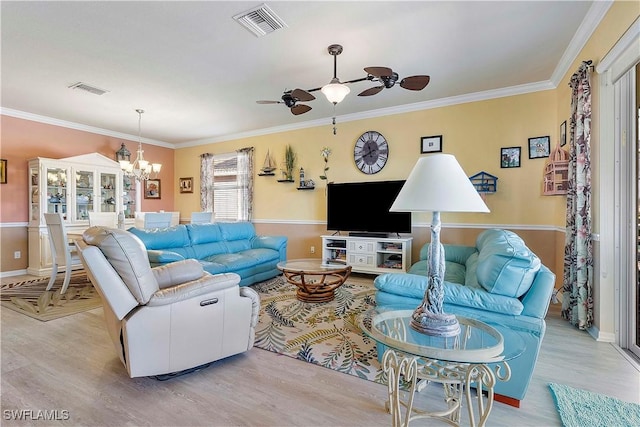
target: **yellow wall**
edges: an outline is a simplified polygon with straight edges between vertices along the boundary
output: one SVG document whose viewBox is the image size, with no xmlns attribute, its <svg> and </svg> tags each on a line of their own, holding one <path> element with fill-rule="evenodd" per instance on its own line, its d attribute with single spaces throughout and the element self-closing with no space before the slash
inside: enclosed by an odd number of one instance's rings
<svg viewBox="0 0 640 427">
<path fill-rule="evenodd" d="M 277 183 L 277 177 L 255 177 L 254 220 L 299 221 L 310 222 L 326 220 L 325 182 L 319 180 L 324 165 L 319 151 L 325 146 L 331 148 L 329 180 L 339 182 L 399 179 L 405 179 L 420 155 L 420 136 L 443 134 L 443 152 L 454 154 L 469 176 L 482 170 L 498 177 L 498 193 L 487 195 L 486 202 L 491 210 L 491 214 L 443 214 L 443 223 L 497 224 L 563 226 L 564 216 L 558 214 L 564 204 L 564 197 L 541 196 L 541 188 L 545 159 L 528 159 L 528 138 L 549 135 L 552 141 L 557 141 L 559 129 L 556 123 L 556 104 L 554 90 L 388 116 L 341 123 L 338 116 L 338 134 L 334 136 L 330 125 L 236 140 L 175 150 L 176 184 L 179 177 L 193 176 L 199 173 L 199 155 L 206 152 L 222 153 L 249 146 L 255 147 L 255 163 L 258 170 L 268 150 L 281 162 L 285 145 L 292 145 L 306 174 L 317 183 L 316 191 L 296 191 L 297 184 Z M 389 143 L 389 159 L 384 169 L 376 175 L 365 175 L 356 168 L 353 159 L 353 151 L 356 140 L 364 131 L 375 130 L 383 134 Z M 177 208 L 181 210 L 181 217 L 189 218 L 191 212 L 200 210 L 198 193 L 200 176 L 194 178 L 195 194 L 176 194 Z M 522 147 L 520 168 L 500 169 L 500 147 Z M 430 222 L 430 217 L 416 216 L 414 222 Z M 326 102 L 322 98 L 315 102 Z"/>
</svg>

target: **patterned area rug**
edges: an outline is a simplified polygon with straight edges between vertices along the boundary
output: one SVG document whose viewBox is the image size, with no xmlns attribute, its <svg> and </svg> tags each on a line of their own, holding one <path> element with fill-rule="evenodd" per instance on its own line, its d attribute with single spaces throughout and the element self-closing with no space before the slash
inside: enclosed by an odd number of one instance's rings
<svg viewBox="0 0 640 427">
<path fill-rule="evenodd" d="M 550 383 L 549 385 L 564 427 L 617 427 L 640 426 L 640 405 L 627 402 L 611 397 L 554 383 Z"/>
<path fill-rule="evenodd" d="M 274 352 L 368 380 L 380 383 L 386 383 L 377 358 L 377 353 L 374 341 L 363 334 L 357 323 L 358 315 L 375 306 L 374 296 L 375 290 L 371 279 L 351 276 L 345 284 L 336 290 L 336 299 L 327 303 L 306 303 L 295 299 L 296 287 L 289 284 L 281 277 L 252 286 L 261 296 L 261 309 L 258 324 L 256 328 L 256 347 Z"/>
<path fill-rule="evenodd" d="M 0 288 L 1 306 L 21 313 L 41 321 L 48 321 L 94 309 L 102 306 L 101 298 L 88 279 L 84 272 L 76 272 L 72 274 L 69 286 L 64 295 L 60 294 L 64 274 L 58 275 L 57 280 L 50 291 L 45 291 L 49 278 L 42 278 L 26 281 L 4 284 Z"/>
</svg>

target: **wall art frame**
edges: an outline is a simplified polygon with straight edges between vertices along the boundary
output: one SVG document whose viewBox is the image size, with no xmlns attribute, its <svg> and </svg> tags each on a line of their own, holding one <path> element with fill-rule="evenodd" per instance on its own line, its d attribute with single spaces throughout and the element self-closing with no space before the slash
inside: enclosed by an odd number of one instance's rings
<svg viewBox="0 0 640 427">
<path fill-rule="evenodd" d="M 144 199 L 161 199 L 161 179 L 149 179 L 144 182 Z"/>
<path fill-rule="evenodd" d="M 8 162 L 7 159 L 0 159 L 0 184 L 7 184 L 7 166 Z"/>
<path fill-rule="evenodd" d="M 516 168 L 521 166 L 521 147 L 502 147 L 500 153 L 500 168 Z"/>
<path fill-rule="evenodd" d="M 550 136 L 539 136 L 541 137 L 528 138 L 529 159 L 544 158 L 548 158 L 550 154 Z"/>
<path fill-rule="evenodd" d="M 425 136 L 421 137 L 421 144 L 420 148 L 421 150 L 421 154 L 427 153 L 442 152 L 442 148 L 443 136 L 441 135 L 436 135 L 432 136 Z"/>
<path fill-rule="evenodd" d="M 180 193 L 193 193 L 193 177 L 187 177 L 183 178 L 179 178 L 179 185 Z"/>
<path fill-rule="evenodd" d="M 567 135 L 566 131 L 567 127 L 567 124 L 566 119 L 560 126 L 560 145 L 561 147 L 566 145 L 567 141 Z"/>
</svg>

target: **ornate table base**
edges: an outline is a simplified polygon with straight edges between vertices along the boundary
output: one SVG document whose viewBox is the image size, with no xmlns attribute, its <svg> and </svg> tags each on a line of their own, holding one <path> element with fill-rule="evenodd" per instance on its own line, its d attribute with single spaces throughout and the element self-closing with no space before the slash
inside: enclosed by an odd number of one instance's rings
<svg viewBox="0 0 640 427">
<path fill-rule="evenodd" d="M 384 371 L 388 378 L 389 401 L 387 403 L 387 409 L 392 417 L 392 423 L 394 427 L 402 426 L 407 427 L 410 421 L 421 418 L 434 418 L 455 426 L 459 426 L 464 392 L 468 409 L 470 426 L 484 426 L 492 408 L 494 397 L 494 387 L 496 380 L 507 381 L 510 377 L 510 367 L 506 361 L 501 362 L 497 365 L 495 374 L 487 364 L 480 364 L 449 362 L 421 357 L 406 355 L 397 352 L 392 349 L 387 349 L 384 355 L 382 363 Z M 444 399 L 447 405 L 447 410 L 432 412 L 413 408 L 414 394 L 419 387 L 419 379 L 441 383 L 444 389 Z M 409 386 L 407 402 L 402 401 L 400 397 L 400 388 L 401 376 Z M 478 421 L 476 425 L 471 390 L 471 385 L 475 385 L 477 393 L 476 399 L 478 416 Z M 401 409 L 403 406 L 407 409 L 403 421 Z M 483 397 L 483 389 L 487 390 L 487 397 Z"/>
<path fill-rule="evenodd" d="M 351 270 L 351 266 L 341 266 L 333 269 L 333 271 L 324 272 L 312 271 L 296 271 L 285 268 L 281 268 L 288 282 L 294 285 L 298 288 L 296 294 L 297 298 L 304 302 L 315 303 L 319 303 L 332 301 L 335 297 L 335 290 L 343 284 L 350 274 Z"/>
</svg>

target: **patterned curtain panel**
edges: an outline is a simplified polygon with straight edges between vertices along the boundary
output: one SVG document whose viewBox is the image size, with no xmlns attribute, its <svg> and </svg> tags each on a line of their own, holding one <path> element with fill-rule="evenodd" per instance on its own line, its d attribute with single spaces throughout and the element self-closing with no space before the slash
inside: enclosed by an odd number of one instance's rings
<svg viewBox="0 0 640 427">
<path fill-rule="evenodd" d="M 572 91 L 570 130 L 570 147 L 568 176 L 569 186 L 567 197 L 566 224 L 566 236 L 564 261 L 562 316 L 580 329 L 588 329 L 593 323 L 593 261 L 591 213 L 591 167 L 590 148 L 591 118 L 590 61 L 584 61 L 572 78 L 570 84 Z"/>
<path fill-rule="evenodd" d="M 201 210 L 204 212 L 213 212 L 214 206 L 214 195 L 213 188 L 214 180 L 213 167 L 214 155 L 210 153 L 201 154 L 200 189 L 200 200 Z"/>
<path fill-rule="evenodd" d="M 239 199 L 239 216 L 238 220 L 243 221 L 250 221 L 252 218 L 253 194 L 254 158 L 254 147 L 249 147 L 238 150 L 238 186 L 241 193 Z"/>
</svg>

